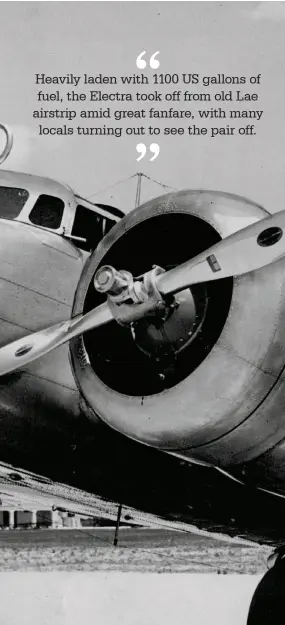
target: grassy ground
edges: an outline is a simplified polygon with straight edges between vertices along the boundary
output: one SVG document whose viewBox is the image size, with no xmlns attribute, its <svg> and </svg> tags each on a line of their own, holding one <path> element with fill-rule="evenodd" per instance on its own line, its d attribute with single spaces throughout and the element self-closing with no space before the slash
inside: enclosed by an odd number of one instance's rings
<svg viewBox="0 0 285 625">
<path fill-rule="evenodd" d="M 162 573 L 187 572 L 258 574 L 266 570 L 266 562 L 270 549 L 256 546 L 250 547 L 232 543 L 226 543 L 184 533 L 165 530 L 127 529 L 121 528 L 118 547 L 113 547 L 114 530 L 83 529 L 79 530 L 17 530 L 0 532 L 0 571 L 58 571 L 62 570 L 91 571 L 158 572 Z"/>
</svg>

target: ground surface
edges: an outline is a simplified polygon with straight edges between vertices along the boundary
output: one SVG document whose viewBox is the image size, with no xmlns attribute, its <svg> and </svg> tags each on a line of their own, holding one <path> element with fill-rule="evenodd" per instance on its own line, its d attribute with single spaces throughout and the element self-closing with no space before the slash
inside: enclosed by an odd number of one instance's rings
<svg viewBox="0 0 285 625">
<path fill-rule="evenodd" d="M 114 529 L 49 530 L 17 530 L 0 532 L 0 571 L 109 571 L 155 573 L 195 572 L 228 574 L 232 573 L 249 574 L 262 574 L 266 569 L 266 561 L 271 550 L 264 547 L 246 546 L 233 542 L 222 542 L 181 532 L 153 529 L 121 528 L 118 547 L 113 548 Z"/>
<path fill-rule="evenodd" d="M 124 573 L 0 573 L 0 625 L 167 625 L 246 625 L 247 614 L 252 595 L 261 576 L 246 575 L 180 574 L 169 575 Z"/>
</svg>

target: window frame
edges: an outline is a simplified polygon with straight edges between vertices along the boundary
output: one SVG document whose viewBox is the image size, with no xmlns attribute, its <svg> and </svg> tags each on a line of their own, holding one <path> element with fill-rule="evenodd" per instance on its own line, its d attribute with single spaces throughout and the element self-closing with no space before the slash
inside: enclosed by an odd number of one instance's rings
<svg viewBox="0 0 285 625">
<path fill-rule="evenodd" d="M 64 216 L 65 207 L 65 203 L 63 199 L 63 198 L 50 194 L 44 193 L 40 193 L 35 201 L 35 202 L 29 213 L 29 220 L 32 226 L 39 227 L 45 230 L 48 230 L 52 232 L 58 232 L 61 228 Z M 34 210 L 38 208 L 36 205 L 42 197 L 53 198 L 58 201 L 61 202 L 62 206 L 62 212 L 59 225 L 57 228 L 53 228 L 43 225 L 35 223 L 31 220 L 31 215 Z"/>
<path fill-rule="evenodd" d="M 42 230 L 63 236 L 68 229 L 68 225 L 70 221 L 70 217 L 73 211 L 72 202 L 68 200 L 64 197 L 59 194 L 55 194 L 50 192 L 46 190 L 39 192 L 35 192 L 31 191 L 28 200 L 25 205 L 22 211 L 16 219 L 17 220 L 27 224 L 35 228 L 38 228 Z M 60 226 L 56 229 L 49 228 L 45 226 L 35 225 L 30 219 L 30 215 L 38 199 L 42 195 L 48 195 L 55 198 L 63 201 L 64 205 L 63 213 Z"/>
<path fill-rule="evenodd" d="M 58 182 L 29 174 L 24 174 L 16 172 L 4 171 L 0 171 L 0 186 L 15 189 L 22 189 L 28 192 L 28 197 L 23 207 L 17 217 L 11 218 L 10 221 L 20 222 L 44 231 L 59 235 L 71 244 L 78 250 L 80 250 L 76 241 L 71 235 L 75 217 L 77 205 L 85 207 L 103 218 L 116 222 L 120 221 L 121 217 L 111 214 L 105 207 L 100 207 L 79 195 L 70 188 Z M 57 229 L 52 229 L 45 226 L 36 225 L 31 222 L 29 217 L 40 195 L 49 195 L 64 201 L 64 209 L 60 227 Z M 54 184 L 58 187 L 53 189 Z"/>
<path fill-rule="evenodd" d="M 114 221 L 114 225 L 122 219 L 116 216 L 111 215 L 108 211 L 102 208 L 98 207 L 91 202 L 86 199 L 81 197 L 80 195 L 74 194 L 74 200 L 73 207 L 68 212 L 66 216 L 68 220 L 66 228 L 64 231 L 63 235 L 84 254 L 90 254 L 90 252 L 87 252 L 80 247 L 80 241 L 77 242 L 75 238 L 73 240 L 72 233 L 73 227 L 75 219 L 77 206 L 81 206 L 93 212 L 98 216 L 101 216 L 104 221 L 104 232 L 103 236 L 105 236 L 106 223 L 106 219 Z"/>
<path fill-rule="evenodd" d="M 28 199 L 17 217 L 13 218 L 12 221 L 17 221 L 42 230 L 63 236 L 69 232 L 69 225 L 72 220 L 76 205 L 75 196 L 72 190 L 57 182 L 51 180 L 59 187 L 55 191 L 50 185 L 50 180 L 46 179 L 47 185 L 37 181 L 37 177 L 30 174 L 19 174 L 16 172 L 0 171 L 0 187 L 7 187 L 15 189 L 22 188 L 28 192 Z M 41 195 L 49 195 L 64 201 L 64 209 L 60 227 L 56 229 L 52 229 L 47 227 L 34 224 L 29 219 L 30 214 L 33 209 L 36 202 Z M 21 179 L 23 175 L 24 180 Z M 12 175 L 10 180 L 11 173 Z"/>
<path fill-rule="evenodd" d="M 106 218 L 100 213 L 89 206 L 84 205 L 84 201 L 76 204 L 74 213 L 74 217 L 73 219 L 71 228 L 70 239 L 80 250 L 89 254 L 93 252 L 93 247 L 89 250 L 85 250 L 83 246 L 82 248 L 80 244 L 84 245 L 84 239 L 88 244 L 88 238 L 83 237 L 75 235 L 72 234 L 74 227 L 78 210 L 82 209 L 88 211 L 93 214 L 94 214 L 96 218 L 100 217 L 102 220 L 102 235 L 99 241 L 100 242 L 104 236 L 105 224 Z"/>
</svg>

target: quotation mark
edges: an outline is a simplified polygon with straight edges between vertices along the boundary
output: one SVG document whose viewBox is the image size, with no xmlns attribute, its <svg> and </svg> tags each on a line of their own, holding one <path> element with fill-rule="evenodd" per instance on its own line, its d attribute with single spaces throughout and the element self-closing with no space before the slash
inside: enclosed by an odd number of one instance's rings
<svg viewBox="0 0 285 625">
<path fill-rule="evenodd" d="M 145 156 L 147 151 L 147 147 L 145 144 L 141 143 L 136 145 L 136 149 L 139 154 L 142 154 L 135 160 L 140 161 Z M 156 159 L 160 151 L 160 148 L 158 144 L 154 143 L 152 143 L 149 148 L 150 152 L 154 154 L 153 155 L 151 159 L 150 157 L 150 162 Z"/>
<path fill-rule="evenodd" d="M 136 64 L 139 69 L 143 69 L 147 66 L 147 62 L 142 58 L 146 53 L 146 51 L 142 51 L 138 56 L 136 60 Z M 160 62 L 154 58 L 161 52 L 157 51 L 150 58 L 149 64 L 151 68 L 152 69 L 156 69 L 160 66 Z"/>
</svg>

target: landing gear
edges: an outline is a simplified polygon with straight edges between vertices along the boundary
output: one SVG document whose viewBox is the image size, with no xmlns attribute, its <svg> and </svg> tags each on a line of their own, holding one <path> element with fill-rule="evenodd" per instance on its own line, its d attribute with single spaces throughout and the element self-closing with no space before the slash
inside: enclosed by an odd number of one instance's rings
<svg viewBox="0 0 285 625">
<path fill-rule="evenodd" d="M 249 610 L 247 625 L 284 625 L 285 599 L 285 560 L 284 551 L 282 548 L 282 555 L 280 551 L 273 567 L 266 573 L 256 588 Z"/>
</svg>

